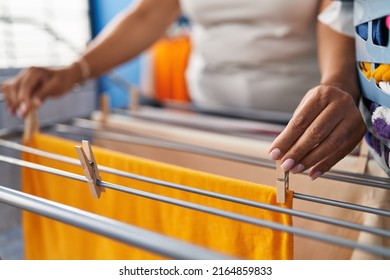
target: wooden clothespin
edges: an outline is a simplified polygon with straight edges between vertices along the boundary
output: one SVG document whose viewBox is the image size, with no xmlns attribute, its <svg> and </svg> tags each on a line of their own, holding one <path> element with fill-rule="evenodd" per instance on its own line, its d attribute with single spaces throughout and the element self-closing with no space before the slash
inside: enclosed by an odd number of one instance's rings
<svg viewBox="0 0 390 280">
<path fill-rule="evenodd" d="M 105 191 L 104 187 L 98 186 L 97 184 L 101 179 L 98 168 L 98 166 L 95 160 L 89 141 L 83 140 L 81 146 L 75 146 L 82 167 L 86 178 L 87 178 L 89 187 L 92 194 L 94 198 L 100 198 L 101 192 Z"/>
<path fill-rule="evenodd" d="M 133 112 L 137 111 L 139 108 L 139 91 L 136 86 L 132 86 L 131 88 L 130 86 L 129 93 L 130 102 L 129 109 L 132 113 Z"/>
<path fill-rule="evenodd" d="M 286 195 L 286 193 L 289 187 L 289 172 L 284 171 L 281 167 L 281 165 L 279 161 L 277 161 L 276 164 L 276 192 L 277 190 L 276 201 L 278 203 L 285 203 Z"/>
<path fill-rule="evenodd" d="M 38 120 L 37 111 L 35 108 L 32 108 L 26 117 L 24 123 L 24 131 L 22 139 L 23 143 L 29 143 L 31 140 L 34 134 L 36 134 L 39 130 Z"/>
<path fill-rule="evenodd" d="M 110 108 L 110 98 L 108 94 L 106 93 L 102 93 L 100 96 L 100 102 L 101 118 L 101 122 L 106 122 L 111 111 Z"/>
</svg>

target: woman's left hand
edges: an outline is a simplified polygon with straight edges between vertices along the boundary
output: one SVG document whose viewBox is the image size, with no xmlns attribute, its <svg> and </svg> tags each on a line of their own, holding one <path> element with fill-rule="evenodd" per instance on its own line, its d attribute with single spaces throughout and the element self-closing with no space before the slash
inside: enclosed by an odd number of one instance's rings
<svg viewBox="0 0 390 280">
<path fill-rule="evenodd" d="M 299 173 L 309 169 L 309 175 L 313 181 L 326 172 L 339 161 L 351 152 L 361 140 L 366 132 L 366 128 L 360 112 L 355 103 L 351 95 L 335 86 L 327 85 L 320 85 L 310 90 L 303 99 L 298 107 L 289 123 L 283 131 L 274 141 L 271 146 L 269 151 L 270 157 L 274 160 L 280 160 L 282 169 L 294 173 Z"/>
</svg>

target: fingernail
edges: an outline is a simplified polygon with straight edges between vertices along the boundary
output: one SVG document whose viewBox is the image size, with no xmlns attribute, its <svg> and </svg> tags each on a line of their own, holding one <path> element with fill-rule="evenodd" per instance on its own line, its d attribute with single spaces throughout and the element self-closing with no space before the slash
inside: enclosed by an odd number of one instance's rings
<svg viewBox="0 0 390 280">
<path fill-rule="evenodd" d="M 19 106 L 16 112 L 16 113 L 19 118 L 23 118 L 24 114 L 26 113 L 27 107 L 25 103 L 23 101 Z"/>
<path fill-rule="evenodd" d="M 323 174 L 319 171 L 316 172 L 310 176 L 311 180 L 314 180 L 321 176 Z"/>
<path fill-rule="evenodd" d="M 288 159 L 286 160 L 282 163 L 281 168 L 285 171 L 289 171 L 294 165 L 294 160 L 292 159 Z"/>
<path fill-rule="evenodd" d="M 293 174 L 302 172 L 305 168 L 304 165 L 300 164 L 296 165 L 292 170 L 291 168 L 291 171 Z"/>
<path fill-rule="evenodd" d="M 277 148 L 274 148 L 269 154 L 271 159 L 273 160 L 277 160 L 280 156 L 281 155 L 281 151 Z"/>
</svg>

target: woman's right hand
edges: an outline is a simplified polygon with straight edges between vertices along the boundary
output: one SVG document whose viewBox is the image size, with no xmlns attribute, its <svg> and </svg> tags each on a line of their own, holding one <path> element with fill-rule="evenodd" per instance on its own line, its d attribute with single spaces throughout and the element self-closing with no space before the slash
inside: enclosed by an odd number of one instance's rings
<svg viewBox="0 0 390 280">
<path fill-rule="evenodd" d="M 53 97 L 58 97 L 70 91 L 76 83 L 80 81 L 81 74 L 77 62 L 66 67 L 58 68 L 51 68 L 31 67 L 21 71 L 15 78 L 5 81 L 1 86 L 1 90 L 4 94 L 8 110 L 11 115 L 16 115 L 24 119 L 31 109 L 40 107 L 46 98 Z"/>
</svg>

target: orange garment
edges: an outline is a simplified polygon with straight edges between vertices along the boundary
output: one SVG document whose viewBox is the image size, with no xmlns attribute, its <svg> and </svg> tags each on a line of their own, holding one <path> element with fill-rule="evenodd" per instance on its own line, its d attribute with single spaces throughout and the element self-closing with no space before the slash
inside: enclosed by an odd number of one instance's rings
<svg viewBox="0 0 390 280">
<path fill-rule="evenodd" d="M 24 168 L 22 172 L 23 180 L 23 191 L 35 195 L 75 207 L 173 237 L 242 259 L 291 259 L 293 255 L 292 235 L 285 233 L 160 202 L 107 189 L 100 199 L 93 199 L 86 183 L 30 169 Z M 23 220 L 26 259 L 161 259 L 162 257 L 77 228 L 24 211 Z M 223 177 L 160 163 L 100 148 L 94 147 L 94 154 L 98 164 L 158 179 L 271 204 L 275 204 L 275 188 Z M 202 196 L 100 172 L 104 181 L 213 207 L 285 224 L 291 226 L 292 220 L 290 216 Z M 28 145 L 34 148 L 68 156 L 77 157 L 74 147 L 78 143 L 47 135 L 37 134 Z M 82 174 L 81 167 L 59 162 L 31 154 L 23 153 L 23 159 L 74 173 Z M 292 208 L 292 192 L 289 191 L 286 206 Z"/>
<path fill-rule="evenodd" d="M 163 38 L 152 47 L 153 68 L 152 66 L 153 72 L 156 98 L 160 101 L 166 101 L 171 100 L 185 102 L 189 102 L 190 100 L 187 89 L 185 75 L 190 49 L 190 40 L 188 36 L 179 36 L 175 38 Z"/>
</svg>

